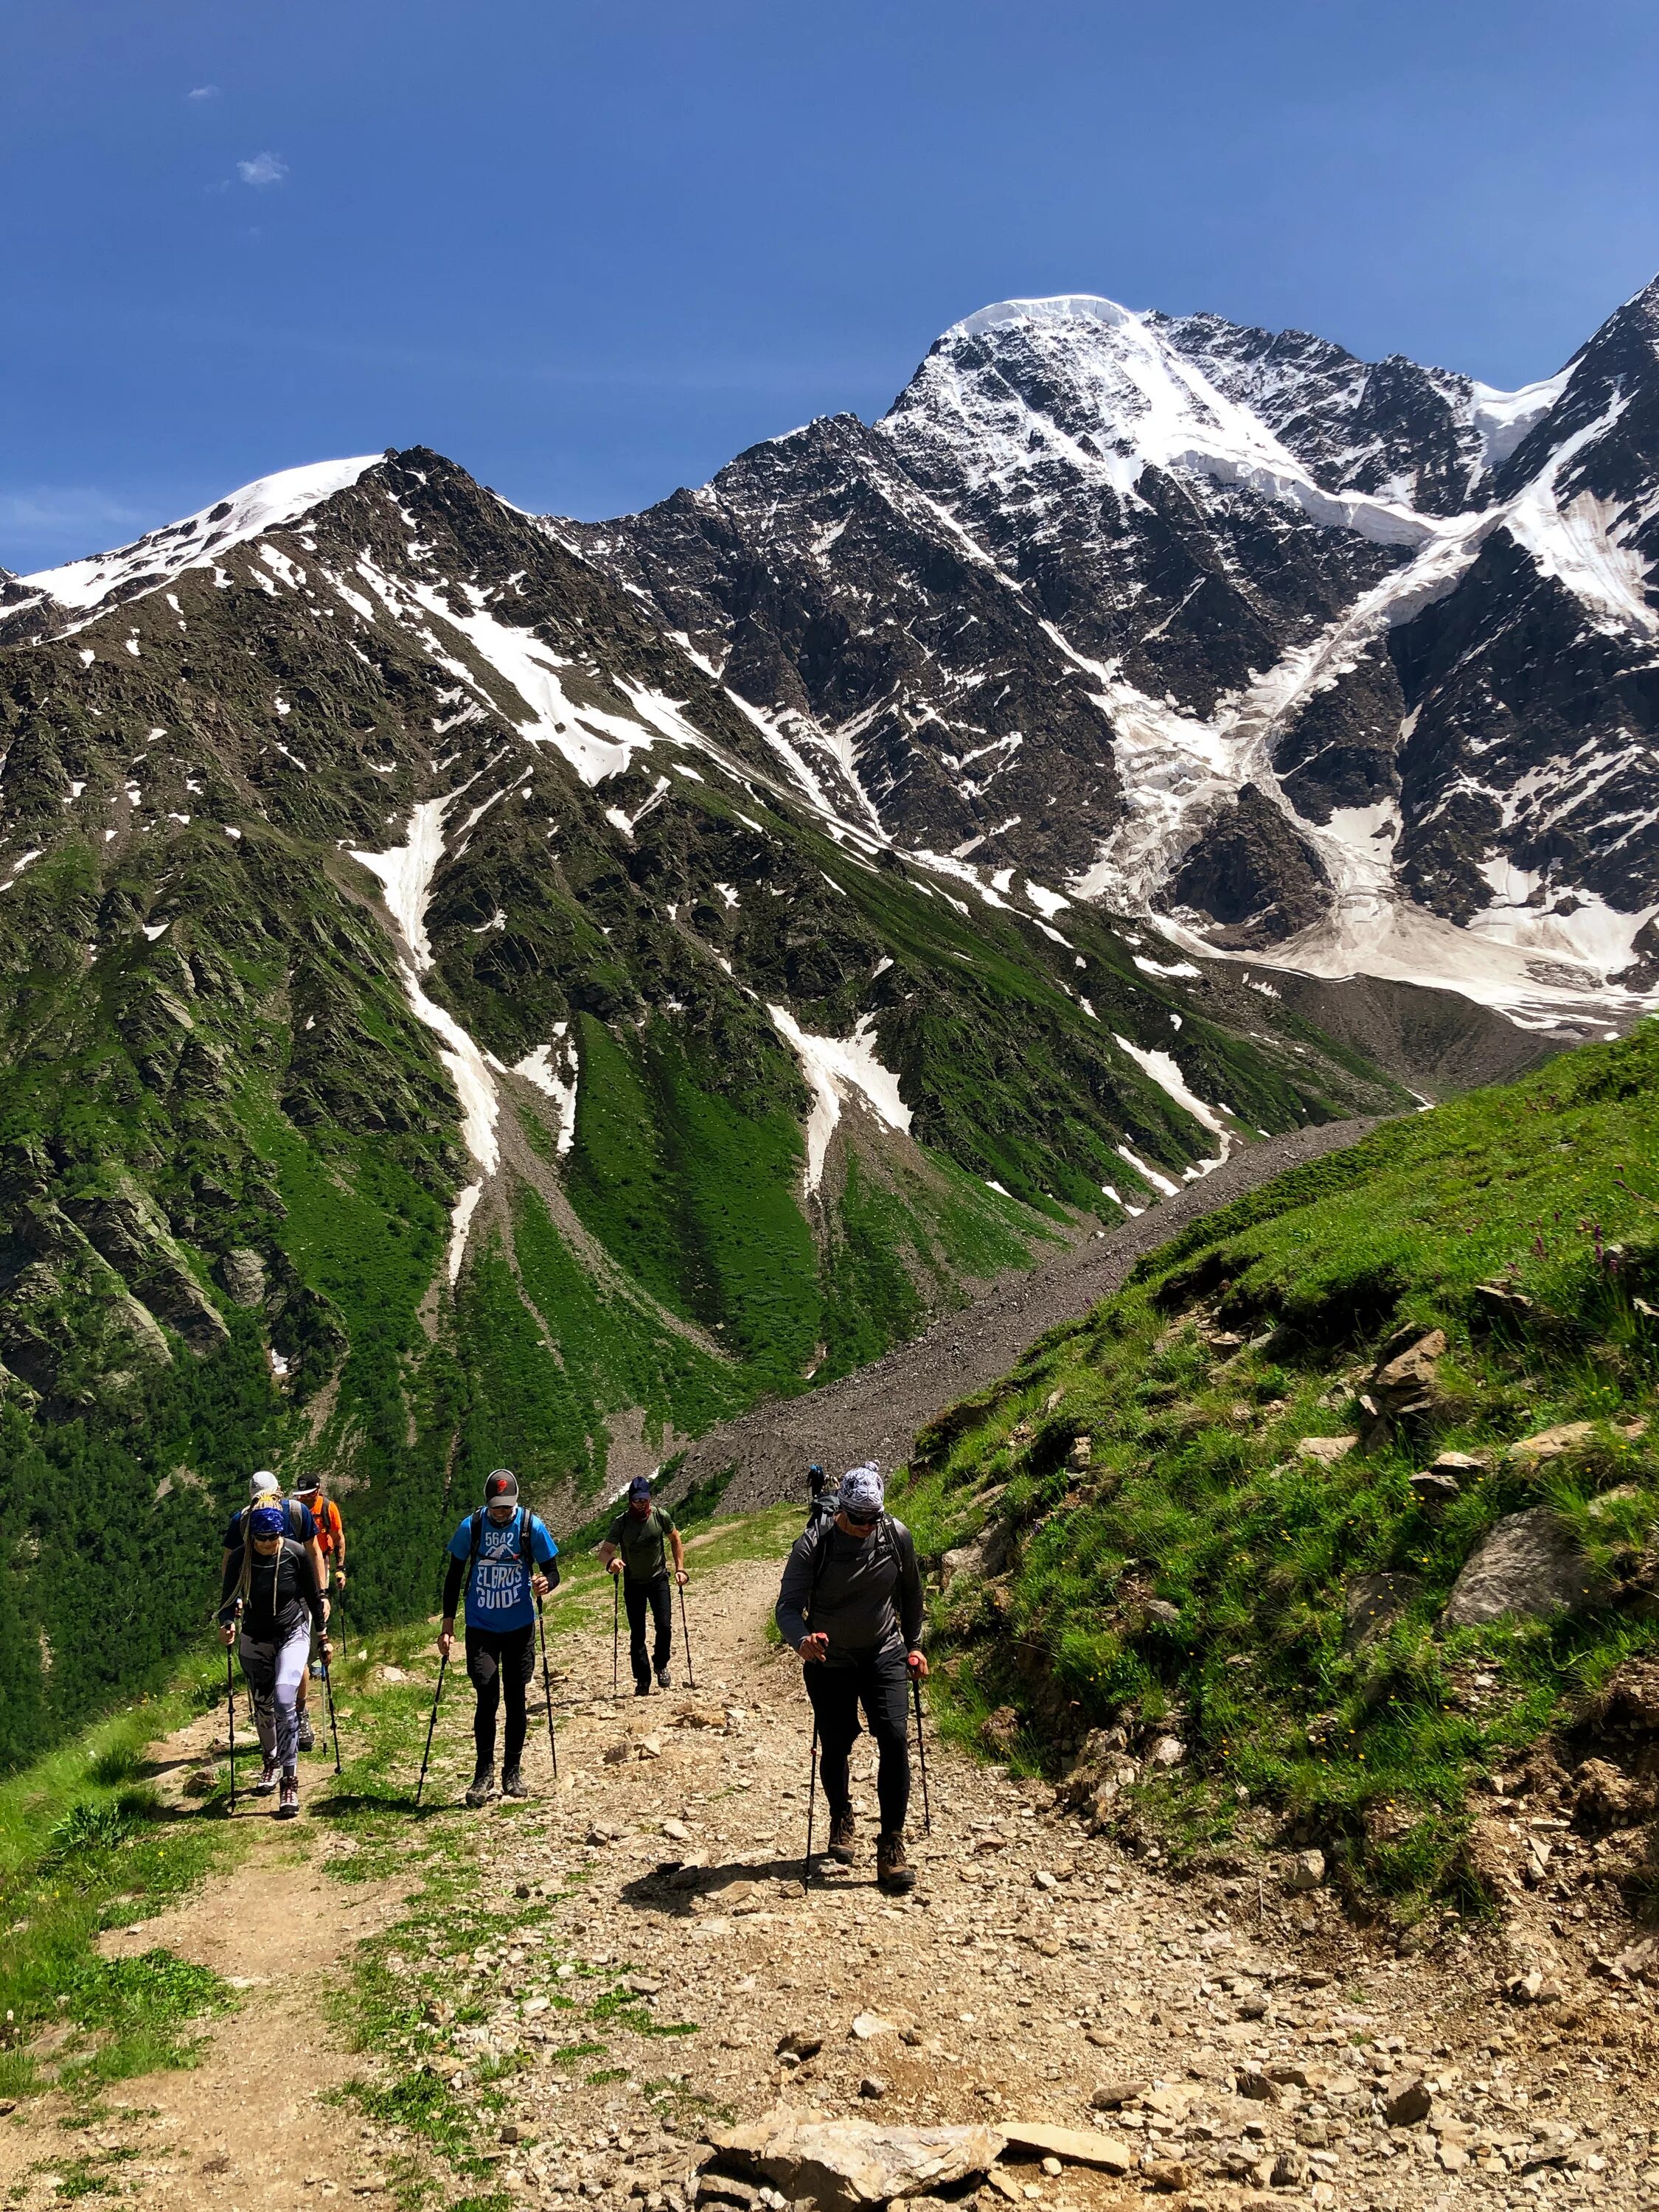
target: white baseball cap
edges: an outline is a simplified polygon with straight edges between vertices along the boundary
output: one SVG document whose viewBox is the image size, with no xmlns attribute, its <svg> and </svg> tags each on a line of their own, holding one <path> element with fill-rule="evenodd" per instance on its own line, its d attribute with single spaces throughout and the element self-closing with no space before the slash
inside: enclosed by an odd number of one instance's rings
<svg viewBox="0 0 1659 2212">
<path fill-rule="evenodd" d="M 275 1474 L 267 1469 L 255 1472 L 249 1480 L 249 1494 L 252 1500 L 280 1493 L 280 1484 Z"/>
</svg>

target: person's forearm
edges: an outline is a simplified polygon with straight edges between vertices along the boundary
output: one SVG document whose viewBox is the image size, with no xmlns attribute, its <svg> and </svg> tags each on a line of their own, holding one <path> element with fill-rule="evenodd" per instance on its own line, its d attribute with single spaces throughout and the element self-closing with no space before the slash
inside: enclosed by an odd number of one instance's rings
<svg viewBox="0 0 1659 2212">
<path fill-rule="evenodd" d="M 307 1558 L 306 1563 L 307 1572 L 301 1593 L 307 1603 L 314 1629 L 319 1638 L 326 1635 L 327 1620 L 320 1579 L 312 1561 Z"/>
<path fill-rule="evenodd" d="M 442 1618 L 446 1620 L 453 1621 L 464 1574 L 464 1563 L 452 1556 L 446 1576 L 441 1607 Z"/>
</svg>

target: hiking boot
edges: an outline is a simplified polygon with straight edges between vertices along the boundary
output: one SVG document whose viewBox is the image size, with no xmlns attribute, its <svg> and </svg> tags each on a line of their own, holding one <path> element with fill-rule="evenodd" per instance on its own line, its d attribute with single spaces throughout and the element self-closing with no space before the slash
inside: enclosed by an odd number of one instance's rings
<svg viewBox="0 0 1659 2212">
<path fill-rule="evenodd" d="M 643 1680 L 636 1680 L 635 1686 L 635 1695 L 638 1698 L 648 1697 L 651 1693 L 651 1682 L 648 1677 Z"/>
<path fill-rule="evenodd" d="M 252 1794 L 257 1796 L 268 1796 L 276 1789 L 280 1776 L 280 1771 L 275 1764 L 267 1763 L 264 1767 L 260 1779 L 252 1786 Z"/>
<path fill-rule="evenodd" d="M 829 1856 L 840 1863 L 849 1864 L 854 1859 L 856 1832 L 855 1817 L 850 1805 L 831 1815 L 828 1849 Z"/>
<path fill-rule="evenodd" d="M 877 1877 L 878 1887 L 890 1893 L 907 1893 L 915 1887 L 916 1875 L 905 1858 L 903 1831 L 889 1831 L 879 1833 L 877 1842 Z"/>
<path fill-rule="evenodd" d="M 518 1765 L 503 1770 L 501 1784 L 501 1795 L 506 1797 L 520 1798 L 527 1797 L 529 1793 Z"/>
<path fill-rule="evenodd" d="M 308 1753 L 314 1748 L 314 1734 L 308 1715 L 302 1711 L 298 1717 L 297 1748 L 301 1753 Z"/>
<path fill-rule="evenodd" d="M 668 1692 L 672 1686 L 672 1677 L 668 1668 L 665 1667 L 656 1671 L 656 1680 L 659 1690 Z"/>
<path fill-rule="evenodd" d="M 489 1802 L 495 1794 L 495 1775 L 493 1766 L 487 1766 L 477 1770 L 465 1794 L 465 1802 L 470 1807 L 480 1807 Z"/>
<path fill-rule="evenodd" d="M 282 1775 L 278 1802 L 275 1814 L 276 1819 L 286 1820 L 297 1818 L 300 1809 L 300 1796 L 297 1774 L 290 1771 Z"/>
</svg>

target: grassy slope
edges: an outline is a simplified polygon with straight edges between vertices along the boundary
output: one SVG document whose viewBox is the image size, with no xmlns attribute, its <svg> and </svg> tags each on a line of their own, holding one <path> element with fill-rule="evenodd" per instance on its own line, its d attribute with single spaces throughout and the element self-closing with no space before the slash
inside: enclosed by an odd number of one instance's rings
<svg viewBox="0 0 1659 2212">
<path fill-rule="evenodd" d="M 1467 1783 L 1581 1709 L 1626 1654 L 1656 1644 L 1653 1540 L 1659 1486 L 1653 1431 L 1632 1443 L 1613 1427 L 1659 1412 L 1659 1023 L 1620 1043 L 1583 1049 L 1510 1089 L 1477 1093 L 1286 1176 L 1186 1231 L 1085 1320 L 1042 1340 L 1004 1382 L 924 1431 L 899 1504 L 933 1553 L 1003 1521 L 1018 1540 L 1006 1582 L 958 1581 L 942 1607 L 961 1723 L 1011 1705 L 1021 1728 L 1015 1754 L 1037 1763 L 1120 1718 L 1145 1737 L 1168 1724 L 1190 1746 L 1190 1767 L 1163 1792 L 1188 1838 L 1223 1841 L 1242 1820 L 1241 1793 L 1284 1809 L 1375 1882 L 1418 1898 L 1456 1880 Z M 1540 1503 L 1552 1506 L 1584 1545 L 1591 1582 L 1610 1594 L 1577 1618 L 1437 1634 L 1449 1586 L 1483 1534 L 1503 1515 Z M 1353 1432 L 1376 1351 L 1405 1324 L 1448 1334 L 1435 1414 L 1328 1467 L 1297 1454 L 1302 1437 Z M 1344 1650 L 1345 1589 L 1355 1575 L 1380 1570 L 1419 1577 L 1420 1593 L 1389 1632 L 1366 1648 Z M 1489 1468 L 1436 1520 L 1407 1486 L 1438 1446 L 1486 1455 Z M 1505 1451 L 1512 1442 L 1566 1420 L 1596 1425 L 1583 1449 L 1531 1470 Z M 1535 1302 L 1523 1323 L 1493 1323 L 1474 1286 L 1498 1277 Z M 1231 1361 L 1204 1340 L 1206 1327 L 1258 1340 Z M 1065 1463 L 1081 1436 L 1093 1446 L 1080 1477 Z"/>
</svg>

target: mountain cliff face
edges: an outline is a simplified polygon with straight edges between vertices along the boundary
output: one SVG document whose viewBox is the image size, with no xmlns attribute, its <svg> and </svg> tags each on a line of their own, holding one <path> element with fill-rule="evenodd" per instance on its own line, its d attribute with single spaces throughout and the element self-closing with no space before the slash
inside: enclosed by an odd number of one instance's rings
<svg viewBox="0 0 1659 2212">
<path fill-rule="evenodd" d="M 978 870 L 1030 866 L 1075 894 L 1167 916 L 1188 946 L 1248 951 L 1297 972 L 1437 982 L 1565 1034 L 1630 1018 L 1659 983 L 1659 781 L 1654 677 L 1659 602 L 1648 580 L 1659 513 L 1659 285 L 1623 307 L 1561 374 L 1512 394 L 1396 357 L 1370 365 L 1307 333 L 1246 330 L 1213 316 L 1139 315 L 1093 297 L 1005 302 L 946 331 L 879 423 L 836 417 L 744 453 L 707 486 L 611 525 L 553 526 L 647 597 L 751 704 L 786 717 L 803 752 L 836 759 L 899 841 L 954 853 Z"/>
<path fill-rule="evenodd" d="M 1258 1132 L 1406 1103 L 1399 1086 L 1267 994 L 1213 981 L 1155 930 L 1026 877 L 902 854 L 844 763 L 710 672 L 636 593 L 435 454 L 416 450 L 273 477 L 118 553 L 6 586 L 0 659 L 0 1755 L 13 1754 L 175 1644 L 204 1605 L 222 1510 L 257 1464 L 326 1466 L 358 1529 L 356 1609 L 366 1617 L 424 1608 L 443 1520 L 492 1464 L 514 1464 L 538 1498 L 575 1502 L 766 1393 L 794 1390 L 870 1358 L 973 1285 L 1162 1194 Z"/>
</svg>

